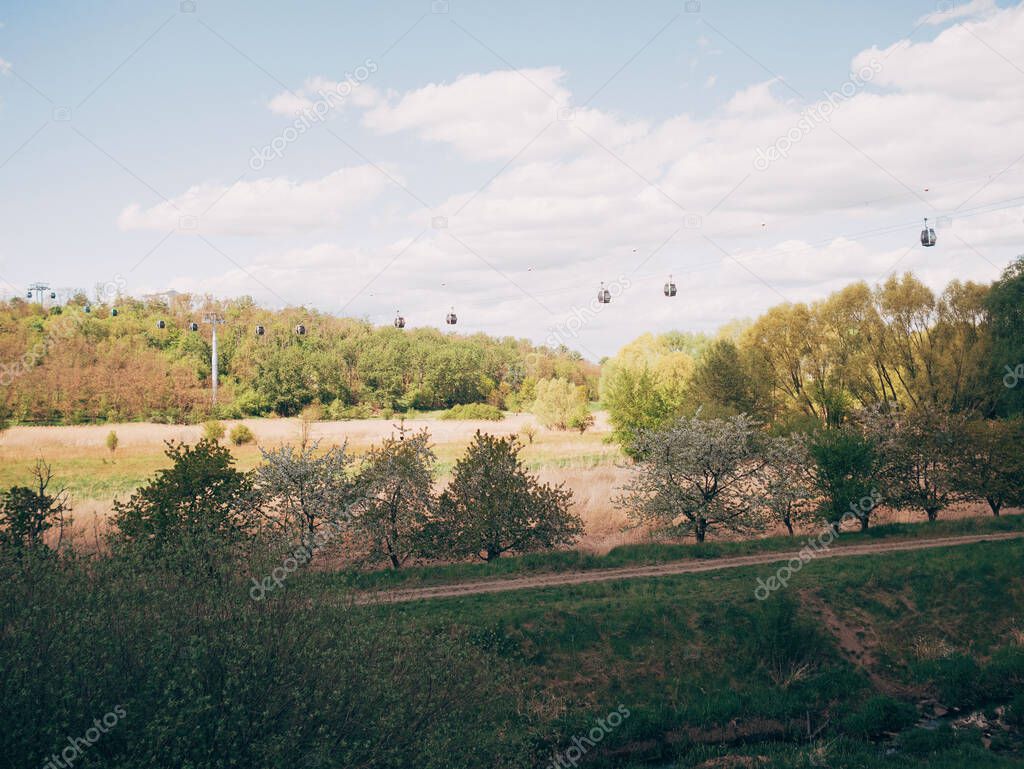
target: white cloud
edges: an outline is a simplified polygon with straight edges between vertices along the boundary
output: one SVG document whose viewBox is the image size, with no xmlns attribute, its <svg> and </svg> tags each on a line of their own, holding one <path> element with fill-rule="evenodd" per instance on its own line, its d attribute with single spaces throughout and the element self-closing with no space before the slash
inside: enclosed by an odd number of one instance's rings
<svg viewBox="0 0 1024 769">
<path fill-rule="evenodd" d="M 253 235 L 292 232 L 337 225 L 344 221 L 358 205 L 378 196 L 390 182 L 377 168 L 365 165 L 340 169 L 320 179 L 298 182 L 282 178 L 271 178 L 240 182 L 232 186 L 215 183 L 205 183 L 191 187 L 181 195 L 148 208 L 133 203 L 121 212 L 117 223 L 123 229 L 186 230 L 195 229 L 202 233 Z"/>
<path fill-rule="evenodd" d="M 369 68 L 363 67 L 357 70 L 359 77 L 353 76 L 341 81 L 332 80 L 322 77 L 309 78 L 297 91 L 284 91 L 271 98 L 267 104 L 269 110 L 276 114 L 292 117 L 313 110 L 317 101 L 324 101 L 330 109 L 336 109 L 347 105 L 360 108 L 367 108 L 379 103 L 383 97 L 371 86 L 364 82 L 372 73 Z M 374 64 L 372 72 L 377 71 Z"/>
<path fill-rule="evenodd" d="M 583 147 L 589 142 L 582 130 L 604 143 L 616 144 L 638 138 L 646 133 L 647 126 L 640 122 L 625 122 L 595 109 L 573 107 L 572 95 L 562 84 L 565 74 L 559 67 L 542 68 L 463 75 L 450 84 L 431 84 L 380 103 L 365 113 L 364 122 L 368 128 L 383 135 L 412 130 L 424 141 L 448 144 L 470 159 L 479 160 L 513 157 L 529 146 L 531 154 L 558 153 L 569 147 Z"/>
<path fill-rule="evenodd" d="M 717 76 L 711 73 L 707 78 L 703 86 L 707 89 L 713 88 L 717 80 Z"/>
<path fill-rule="evenodd" d="M 448 195 L 429 213 L 417 207 L 383 212 L 382 225 L 399 233 L 418 232 L 434 214 L 449 217 L 449 231 L 432 231 L 384 274 L 380 293 L 371 289 L 348 310 L 384 321 L 399 306 L 414 325 L 439 322 L 449 303 L 459 305 L 469 327 L 541 338 L 574 305 L 588 304 L 599 281 L 633 274 L 634 286 L 581 332 L 579 348 L 605 354 L 646 328 L 710 328 L 733 317 L 754 315 L 782 299 L 812 300 L 854 279 L 879 280 L 889 269 L 912 269 L 936 288 L 952 277 L 990 281 L 1024 241 L 1021 198 L 1024 170 L 1019 139 L 1024 133 L 1024 79 L 1010 62 L 1024 62 L 1024 10 L 1019 6 L 984 14 L 985 4 L 975 3 L 971 13 L 930 40 L 865 49 L 850 62 L 852 72 L 878 61 L 881 71 L 837 101 L 827 119 L 808 123 L 807 112 L 825 97 L 814 92 L 798 97 L 776 79 L 754 83 L 734 93 L 715 113 L 699 116 L 683 113 L 653 123 L 577 104 L 559 67 L 471 74 L 398 93 L 366 92 L 360 107 L 364 128 L 382 137 L 400 134 L 419 140 L 424 155 L 440 144 L 452 152 L 453 178 L 479 177 L 478 162 L 501 172 L 481 192 L 469 185 Z M 250 189 L 231 207 L 234 191 L 212 209 L 222 228 L 256 230 L 267 216 L 279 231 L 336 224 L 360 196 L 337 198 L 323 179 L 300 195 L 285 180 L 266 180 L 264 187 Z M 395 245 L 381 253 L 352 241 L 315 252 L 328 279 L 315 287 L 327 308 L 339 306 L 328 285 L 359 286 L 385 267 Z M 257 263 L 269 284 L 300 300 L 308 253 L 287 251 Z M 939 247 L 923 250 L 917 243 L 921 217 L 952 216 L 952 228 L 939 230 Z M 159 206 L 121 214 L 129 225 L 177 218 Z M 784 145 L 786 154 L 761 172 L 753 163 L 759 148 Z M 191 207 L 212 200 L 224 187 L 196 188 L 179 199 Z M 677 302 L 661 301 L 660 282 L 671 271 L 681 286 Z M 240 288 L 252 282 L 244 273 L 233 276 Z M 842 72 L 831 90 L 840 91 L 848 75 Z M 700 227 L 687 226 L 687 216 L 700 216 Z M 312 79 L 300 97 L 316 92 Z"/>
<path fill-rule="evenodd" d="M 12 64 L 8 61 L 0 57 L 0 74 L 5 75 L 9 75 L 12 68 Z"/>
<path fill-rule="evenodd" d="M 919 18 L 915 24 L 937 26 L 964 19 L 981 17 L 991 15 L 997 12 L 998 8 L 993 0 L 971 0 L 967 2 L 958 2 L 954 0 L 939 0 L 936 11 L 925 15 Z"/>
</svg>

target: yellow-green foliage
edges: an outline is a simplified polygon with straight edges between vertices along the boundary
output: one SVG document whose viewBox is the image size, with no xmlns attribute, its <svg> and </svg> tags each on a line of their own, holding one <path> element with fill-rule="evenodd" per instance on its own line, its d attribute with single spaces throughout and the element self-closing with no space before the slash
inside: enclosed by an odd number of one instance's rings
<svg viewBox="0 0 1024 769">
<path fill-rule="evenodd" d="M 536 383 L 536 398 L 532 407 L 532 411 L 544 426 L 553 429 L 578 429 L 582 432 L 592 423 L 586 389 L 563 379 L 542 379 Z"/>
<path fill-rule="evenodd" d="M 218 442 L 225 436 L 225 426 L 220 422 L 216 420 L 210 420 L 205 422 L 203 427 L 204 437 L 208 440 Z"/>
<path fill-rule="evenodd" d="M 232 443 L 237 446 L 250 443 L 254 440 L 254 436 L 251 430 L 245 424 L 237 424 L 230 430 L 229 437 Z"/>
</svg>

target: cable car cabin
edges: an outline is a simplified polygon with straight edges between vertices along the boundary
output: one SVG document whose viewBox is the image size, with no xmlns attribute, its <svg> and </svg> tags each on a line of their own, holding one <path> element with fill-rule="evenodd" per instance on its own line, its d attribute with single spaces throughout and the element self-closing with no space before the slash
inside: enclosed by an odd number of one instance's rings
<svg viewBox="0 0 1024 769">
<path fill-rule="evenodd" d="M 195 322 L 190 322 L 188 325 L 189 330 L 193 332 L 197 332 L 199 328 L 198 324 Z"/>
<path fill-rule="evenodd" d="M 110 312 L 111 317 L 115 317 L 119 314 L 117 308 L 112 308 Z"/>
<path fill-rule="evenodd" d="M 53 300 L 54 300 L 58 297 L 57 296 L 56 292 L 52 292 L 52 290 L 50 294 L 50 299 Z"/>
<path fill-rule="evenodd" d="M 924 220 L 924 228 L 921 233 L 921 244 L 925 247 L 932 247 L 936 245 L 937 238 L 934 229 L 928 227 L 928 221 L 926 217 Z"/>
<path fill-rule="evenodd" d="M 447 314 L 445 321 L 447 325 L 457 325 L 457 315 L 455 314 L 454 307 L 452 307 L 451 312 Z"/>
<path fill-rule="evenodd" d="M 86 314 L 91 313 L 91 305 L 86 304 L 85 306 L 84 304 L 83 310 Z"/>
<path fill-rule="evenodd" d="M 165 329 L 166 325 L 165 320 L 161 319 L 156 322 L 156 327 L 161 330 Z"/>
<path fill-rule="evenodd" d="M 668 281 L 664 285 L 663 290 L 664 296 L 669 297 L 675 297 L 677 293 L 677 288 L 670 274 Z"/>
<path fill-rule="evenodd" d="M 265 330 L 264 326 L 260 325 L 256 325 L 255 328 L 255 334 L 258 336 L 262 336 L 265 334 Z"/>
<path fill-rule="evenodd" d="M 306 334 L 306 327 L 302 324 L 297 324 L 294 330 L 296 334 L 301 336 Z"/>
<path fill-rule="evenodd" d="M 29 290 L 27 293 L 27 297 L 28 299 L 32 299 L 33 298 L 33 294 L 32 290 Z"/>
<path fill-rule="evenodd" d="M 597 299 L 599 303 L 605 304 L 609 304 L 611 301 L 611 295 L 608 289 L 605 288 L 603 282 L 602 282 L 598 292 L 597 293 Z"/>
<path fill-rule="evenodd" d="M 395 328 L 399 329 L 403 329 L 405 326 L 405 321 L 404 317 L 397 313 L 393 323 Z"/>
</svg>

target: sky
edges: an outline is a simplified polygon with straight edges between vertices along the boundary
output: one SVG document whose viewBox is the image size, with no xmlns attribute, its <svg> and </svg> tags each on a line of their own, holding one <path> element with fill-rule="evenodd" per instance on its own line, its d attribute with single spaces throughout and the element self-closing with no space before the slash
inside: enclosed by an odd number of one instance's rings
<svg viewBox="0 0 1024 769">
<path fill-rule="evenodd" d="M 857 279 L 875 283 L 909 270 L 939 292 L 950 279 L 992 281 L 1024 246 L 1024 6 L 995 0 L 809 1 L 490 2 L 413 0 L 379 3 L 206 0 L 77 2 L 6 0 L 0 4 L 0 295 L 21 295 L 36 280 L 63 291 L 111 286 L 134 297 L 169 290 L 226 297 L 249 296 L 268 307 L 302 306 L 386 325 L 400 309 L 409 327 L 440 326 L 453 306 L 459 330 L 565 345 L 596 361 L 644 332 L 710 331 L 780 303 L 814 301 Z M 918 240 L 925 216 L 937 232 L 937 246 L 925 249 Z M 614 296 L 607 306 L 595 302 L 602 281 Z M 667 299 L 661 289 L 671 273 L 679 293 Z"/>
</svg>

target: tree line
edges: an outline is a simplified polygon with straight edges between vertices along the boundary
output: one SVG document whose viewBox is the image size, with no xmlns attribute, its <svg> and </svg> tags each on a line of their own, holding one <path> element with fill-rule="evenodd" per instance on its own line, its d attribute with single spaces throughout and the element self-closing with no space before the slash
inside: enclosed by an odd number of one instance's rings
<svg viewBox="0 0 1024 769">
<path fill-rule="evenodd" d="M 329 418 L 355 418 L 415 410 L 445 409 L 459 404 L 482 403 L 515 410 L 534 402 L 536 381 L 553 378 L 569 381 L 596 398 L 598 368 L 566 348 L 537 347 L 524 340 L 480 334 L 456 335 L 425 328 L 400 330 L 296 307 L 277 311 L 261 308 L 248 298 L 226 301 L 181 295 L 168 299 L 98 301 L 90 304 L 82 293 L 62 305 L 48 308 L 18 298 L 0 304 L 0 416 L 15 422 L 61 424 L 133 420 L 194 423 L 210 417 L 235 418 L 273 414 L 289 417 L 314 404 Z M 220 408 L 212 411 L 209 396 L 211 350 L 208 327 L 192 333 L 187 325 L 213 310 L 226 318 L 218 333 Z M 293 333 L 299 323 L 307 327 L 304 336 Z M 264 326 L 264 336 L 255 335 L 256 325 Z"/>
<path fill-rule="evenodd" d="M 1024 411 L 1024 289 L 1024 260 L 1021 256 L 991 285 L 954 281 L 938 296 L 911 274 L 891 278 L 873 288 L 860 281 L 812 304 L 792 303 L 775 306 L 753 321 L 730 324 L 715 337 L 677 333 L 641 336 L 603 364 L 600 390 L 618 439 L 628 449 L 640 432 L 668 422 L 681 415 L 727 416 L 745 413 L 774 426 L 806 430 L 819 425 L 841 425 L 860 409 L 887 403 L 990 418 L 1014 416 Z"/>
<path fill-rule="evenodd" d="M 635 458 L 631 478 L 616 502 L 628 511 L 633 523 L 676 537 L 693 536 L 700 543 L 710 534 L 724 532 L 752 535 L 783 524 L 791 536 L 799 525 L 828 525 L 836 534 L 847 521 L 866 531 L 878 506 L 923 512 L 928 521 L 935 521 L 943 509 L 958 501 L 983 501 L 995 516 L 1006 506 L 1024 506 L 1024 419 L 968 420 L 964 415 L 948 414 L 927 406 L 908 410 L 892 407 L 864 409 L 842 426 L 823 427 L 808 433 L 774 434 L 747 414 L 712 418 L 682 416 L 667 425 L 641 431 L 631 449 Z"/>
</svg>

